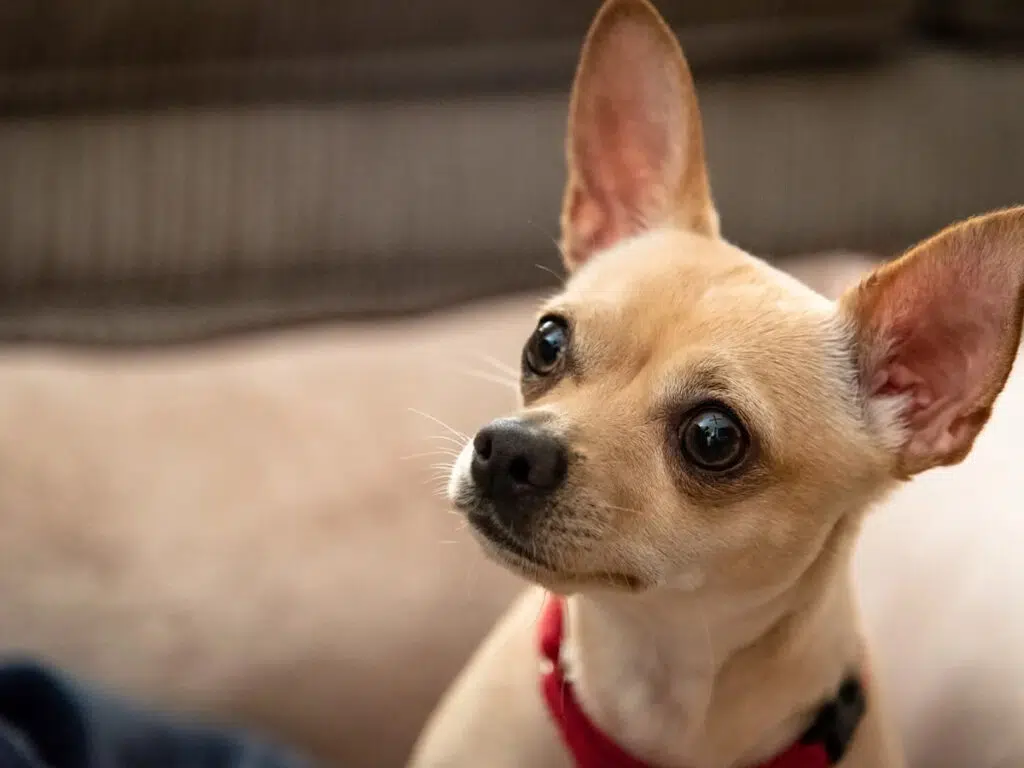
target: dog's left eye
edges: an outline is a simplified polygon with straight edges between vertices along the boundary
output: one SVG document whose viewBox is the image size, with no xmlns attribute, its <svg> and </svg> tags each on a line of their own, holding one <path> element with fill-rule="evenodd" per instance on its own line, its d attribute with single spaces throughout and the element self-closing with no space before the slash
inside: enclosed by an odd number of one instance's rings
<svg viewBox="0 0 1024 768">
<path fill-rule="evenodd" d="M 723 472 L 734 468 L 742 461 L 747 452 L 749 441 L 746 431 L 738 418 L 725 407 L 711 404 L 695 409 L 682 422 L 679 432 L 680 447 L 685 458 L 700 469 L 716 472 Z"/>
<path fill-rule="evenodd" d="M 561 360 L 568 345 L 568 327 L 562 318 L 554 316 L 549 316 L 541 319 L 537 328 L 531 336 L 524 349 L 523 358 L 525 366 L 535 375 L 544 376 L 552 373 Z"/>
</svg>

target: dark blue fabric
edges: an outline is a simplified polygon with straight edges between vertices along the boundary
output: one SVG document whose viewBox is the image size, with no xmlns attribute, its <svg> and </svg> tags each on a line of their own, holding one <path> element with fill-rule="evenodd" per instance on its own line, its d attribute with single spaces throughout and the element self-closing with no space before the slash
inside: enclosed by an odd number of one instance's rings
<svg viewBox="0 0 1024 768">
<path fill-rule="evenodd" d="M 242 732 L 182 722 L 144 710 L 50 668 L 31 661 L 14 661 L 0 665 L 0 768 L 312 768 L 312 762 Z"/>
</svg>

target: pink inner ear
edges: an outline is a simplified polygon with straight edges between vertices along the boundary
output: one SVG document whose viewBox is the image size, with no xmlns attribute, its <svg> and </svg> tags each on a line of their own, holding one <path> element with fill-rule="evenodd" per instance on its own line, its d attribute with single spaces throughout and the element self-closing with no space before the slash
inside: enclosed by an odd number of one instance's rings
<svg viewBox="0 0 1024 768">
<path fill-rule="evenodd" d="M 961 285 L 959 290 L 948 284 L 949 293 L 937 292 L 946 299 L 941 303 L 928 293 L 917 291 L 895 298 L 877 319 L 887 328 L 884 360 L 876 364 L 869 388 L 872 396 L 902 396 L 907 399 L 902 415 L 909 432 L 904 452 L 911 463 L 944 463 L 943 457 L 958 457 L 965 452 L 988 414 L 993 369 L 999 357 L 1003 326 L 996 302 L 978 297 Z"/>
<path fill-rule="evenodd" d="M 569 150 L 573 176 L 566 212 L 574 248 L 581 258 L 672 216 L 683 181 L 685 160 L 689 145 L 686 68 L 670 35 L 649 18 L 626 18 L 611 21 L 594 39 L 577 80 Z M 699 150 L 693 160 L 703 167 Z"/>
<path fill-rule="evenodd" d="M 670 213 L 672 192 L 680 182 L 681 173 L 680 152 L 684 138 L 681 124 L 665 124 L 666 112 L 677 111 L 658 104 L 647 104 L 635 93 L 624 95 L 615 93 L 595 99 L 587 120 L 581 122 L 575 139 L 577 167 L 581 184 L 579 218 L 575 223 L 581 234 L 589 228 L 597 235 L 593 245 L 604 246 L 635 233 Z"/>
<path fill-rule="evenodd" d="M 577 152 L 579 178 L 569 202 L 568 216 L 574 230 L 574 240 L 588 252 L 606 248 L 657 223 L 657 219 L 671 210 L 671 176 L 680 172 L 672 167 L 674 152 L 668 148 L 668 135 L 641 121 L 631 120 L 618 110 L 623 107 L 603 100 L 596 107 L 593 123 L 576 137 L 579 144 Z"/>
<path fill-rule="evenodd" d="M 953 464 L 963 459 L 990 415 L 994 401 L 1005 384 L 1018 352 L 1024 308 L 1024 206 L 995 212 L 964 221 L 921 243 L 897 260 L 878 269 L 842 300 L 855 324 L 862 380 L 869 396 L 902 396 L 902 446 L 895 469 L 906 477 L 934 466 Z"/>
<path fill-rule="evenodd" d="M 596 96 L 586 133 L 579 134 L 580 158 L 586 161 L 581 168 L 587 182 L 624 207 L 641 211 L 645 206 L 645 199 L 657 191 L 663 191 L 680 179 L 679 156 L 685 132 L 680 106 L 682 97 L 677 88 L 663 83 L 663 92 L 645 94 L 644 89 L 652 90 L 651 83 L 607 83 L 607 92 Z"/>
<path fill-rule="evenodd" d="M 573 254 L 573 261 L 582 261 L 582 255 L 606 248 L 625 236 L 621 224 L 616 223 L 610 210 L 592 194 L 585 194 L 579 186 L 570 191 L 572 196 L 569 202 L 568 215 L 574 229 L 574 246 L 579 253 Z"/>
</svg>

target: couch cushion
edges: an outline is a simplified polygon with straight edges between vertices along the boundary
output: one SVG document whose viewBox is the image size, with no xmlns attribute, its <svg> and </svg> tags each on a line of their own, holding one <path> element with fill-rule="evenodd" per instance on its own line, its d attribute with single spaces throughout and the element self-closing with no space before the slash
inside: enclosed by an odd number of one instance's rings
<svg viewBox="0 0 1024 768">
<path fill-rule="evenodd" d="M 191 339 L 254 326 L 429 309 L 488 295 L 549 285 L 554 278 L 533 264 L 559 270 L 554 240 L 564 172 L 565 93 L 528 90 L 458 99 L 169 110 L 0 120 L 0 339 L 134 342 Z M 1017 98 L 1024 67 L 1018 60 L 976 58 L 921 48 L 905 59 L 851 71 L 781 72 L 715 77 L 699 82 L 713 186 L 727 236 L 748 249 L 768 256 L 843 247 L 888 253 L 961 217 L 1020 201 L 1024 166 L 1017 138 L 1024 134 L 1024 101 Z"/>
<path fill-rule="evenodd" d="M 396 52 L 408 48 L 497 45 L 549 39 L 579 41 L 598 5 L 597 0 L 519 0 L 503 3 L 488 3 L 477 0 L 434 0 L 426 4 L 399 0 L 291 0 L 286 3 L 263 0 L 178 0 L 172 3 L 139 2 L 135 0 L 93 0 L 87 4 L 69 0 L 7 0 L 0 9 L 0 68 L 22 71 L 88 67 L 176 66 L 218 61 L 326 57 L 370 51 Z M 912 4 L 904 0 L 777 0 L 769 5 L 755 0 L 660 0 L 659 7 L 671 23 L 683 28 L 732 26 L 740 29 L 821 24 L 819 34 L 833 33 L 845 22 L 854 25 L 870 21 L 872 29 L 896 30 Z"/>
<path fill-rule="evenodd" d="M 902 730 L 910 767 L 930 768 L 1018 768 L 1024 765 L 1024 608 L 1024 574 L 1020 553 L 1024 535 L 1024 483 L 1019 460 L 1020 425 L 1024 422 L 1024 360 L 1018 359 L 1015 370 L 967 461 L 956 467 L 934 470 L 906 485 L 867 520 L 856 563 L 865 616 L 874 647 L 877 675 L 888 701 L 884 702 Z"/>
<path fill-rule="evenodd" d="M 162 706 L 256 726 L 345 766 L 399 766 L 434 702 L 519 585 L 484 559 L 437 495 L 451 433 L 406 408 L 414 407 L 467 432 L 511 407 L 513 395 L 485 354 L 513 363 L 537 302 L 531 298 L 457 311 L 423 321 L 340 327 L 158 355 L 60 354 L 26 350 L 0 358 L 0 520 L 0 647 L 30 651 Z M 935 471 L 908 486 L 870 519 L 858 556 L 858 572 L 878 673 L 907 741 L 912 766 L 927 768 L 1013 768 L 1024 764 L 1021 721 L 1024 716 L 1024 614 L 1018 609 L 1024 571 L 1019 566 L 1021 475 L 1016 465 L 1019 424 L 1024 417 L 1024 371 L 1017 370 L 969 460 L 961 467 Z M 791 268 L 831 294 L 864 270 L 862 261 L 817 259 Z"/>
<path fill-rule="evenodd" d="M 536 296 L 439 315 L 425 320 L 344 326 L 155 354 L 10 352 L 0 357 L 0 650 L 29 650 L 81 674 L 164 706 L 258 726 L 283 740 L 327 756 L 333 765 L 398 766 L 440 694 L 518 587 L 517 581 L 484 559 L 457 517 L 448 514 L 438 491 L 459 438 L 412 407 L 467 433 L 515 406 L 509 376 L 484 360 L 491 354 L 514 366 L 532 322 Z M 846 258 L 791 265 L 832 294 L 864 269 L 863 260 Z"/>
<path fill-rule="evenodd" d="M 1024 5 L 1014 0 L 926 0 L 919 4 L 920 11 L 926 20 L 937 25 L 945 32 L 951 32 L 959 36 L 972 38 L 976 41 L 983 40 L 1015 41 L 1018 51 L 1021 42 L 1024 38 Z"/>
<path fill-rule="evenodd" d="M 486 91 L 517 92 L 530 88 L 565 88 L 571 79 L 582 36 L 598 5 L 597 0 L 525 0 L 496 4 L 456 0 L 432 2 L 325 0 L 274 2 L 179 0 L 158 6 L 127 0 L 98 0 L 87 5 L 68 0 L 39 3 L 28 0 L 10 0 L 0 6 L 0 109 L 40 113 L 210 103 L 239 104 L 358 99 L 433 98 Z M 892 50 L 903 38 L 911 0 L 780 0 L 767 5 L 751 0 L 662 0 L 661 8 L 680 29 L 691 63 L 699 70 L 798 61 L 845 60 Z"/>
<path fill-rule="evenodd" d="M 531 298 L 453 312 L 424 321 L 333 328 L 159 355 L 57 354 L 26 350 L 0 357 L 0 520 L 0 648 L 28 650 L 156 704 L 254 726 L 348 766 L 399 766 L 434 702 L 519 585 L 484 559 L 435 492 L 442 477 L 447 429 L 406 409 L 413 406 L 466 432 L 510 407 L 514 397 L 484 353 L 513 363 L 535 307 Z M 971 459 L 960 467 L 935 471 L 910 485 L 871 517 L 857 558 L 858 575 L 880 680 L 906 737 L 912 766 L 924 768 L 1015 768 L 1023 764 L 1024 614 L 1018 609 L 1024 571 L 1019 566 L 1021 476 L 1016 463 L 1019 425 L 1024 417 L 1024 370 L 1016 371 Z M 863 270 L 864 262 L 814 260 L 792 268 L 833 295 Z"/>
<path fill-rule="evenodd" d="M 522 300 L 421 322 L 345 327 L 162 355 L 58 355 L 30 350 L 0 358 L 0 520 L 0 652 L 25 651 L 164 707 L 250 725 L 341 766 L 399 766 L 438 696 L 516 589 L 517 582 L 484 558 L 442 501 L 438 465 L 450 461 L 452 435 L 411 406 L 467 431 L 506 410 L 515 399 L 510 388 L 468 376 L 463 369 L 491 370 L 465 346 L 515 357 L 534 302 Z"/>
</svg>

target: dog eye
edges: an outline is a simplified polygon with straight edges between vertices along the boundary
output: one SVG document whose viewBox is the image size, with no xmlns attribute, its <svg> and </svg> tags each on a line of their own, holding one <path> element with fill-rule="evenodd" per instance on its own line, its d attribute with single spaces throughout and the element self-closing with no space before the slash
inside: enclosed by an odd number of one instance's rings
<svg viewBox="0 0 1024 768">
<path fill-rule="evenodd" d="M 746 455 L 749 443 L 746 431 L 737 417 L 726 407 L 719 405 L 704 405 L 691 412 L 683 421 L 679 431 L 680 447 L 685 458 L 700 469 L 716 472 L 722 472 L 736 467 Z"/>
<path fill-rule="evenodd" d="M 543 317 L 527 343 L 523 355 L 524 364 L 535 375 L 544 376 L 550 374 L 556 367 L 560 361 L 568 345 L 568 329 L 564 319 L 554 316 Z"/>
</svg>

